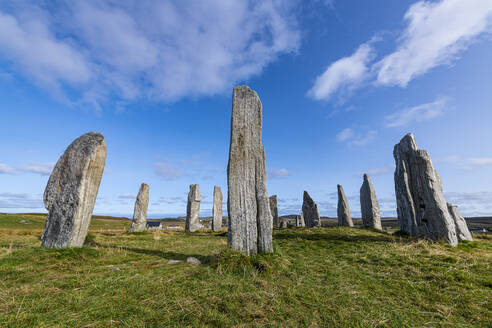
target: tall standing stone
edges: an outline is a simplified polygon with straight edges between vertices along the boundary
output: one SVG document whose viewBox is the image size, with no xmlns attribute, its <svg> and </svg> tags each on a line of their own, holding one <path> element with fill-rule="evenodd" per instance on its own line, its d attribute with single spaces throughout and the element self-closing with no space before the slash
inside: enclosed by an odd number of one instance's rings
<svg viewBox="0 0 492 328">
<path fill-rule="evenodd" d="M 132 224 L 128 232 L 142 232 L 146 230 L 147 218 L 147 213 L 149 198 L 149 186 L 143 182 L 140 187 L 139 192 L 137 196 L 134 208 L 134 212 L 133 217 Z"/>
<path fill-rule="evenodd" d="M 453 219 L 455 224 L 457 237 L 459 241 L 467 240 L 468 241 L 473 241 L 473 239 L 466 222 L 464 218 L 460 212 L 457 206 L 447 203 L 448 210 Z"/>
<path fill-rule="evenodd" d="M 270 207 L 270 211 L 273 218 L 273 226 L 277 227 L 279 225 L 278 208 L 278 204 L 277 195 L 272 195 L 274 196 L 270 196 L 269 201 Z"/>
<path fill-rule="evenodd" d="M 353 222 L 351 217 L 349 205 L 342 186 L 341 185 L 337 185 L 338 193 L 338 206 L 337 210 L 338 218 L 338 225 L 341 226 L 345 226 L 354 227 Z"/>
<path fill-rule="evenodd" d="M 187 215 L 185 225 L 185 230 L 192 232 L 196 231 L 200 229 L 199 215 L 201 196 L 200 188 L 198 184 L 190 184 L 190 190 L 188 195 L 187 210 Z"/>
<path fill-rule="evenodd" d="M 362 221 L 364 227 L 374 228 L 375 229 L 382 230 L 379 204 L 376 195 L 372 182 L 368 175 L 364 174 L 364 180 L 360 190 L 360 201 Z"/>
<path fill-rule="evenodd" d="M 310 196 L 307 191 L 304 191 L 303 198 L 303 200 L 302 211 L 305 222 L 306 227 L 320 227 L 321 225 L 321 221 L 319 211 L 316 203 L 315 202 Z"/>
<path fill-rule="evenodd" d="M 407 134 L 394 148 L 394 156 L 396 164 L 395 177 L 395 186 L 398 217 L 401 230 L 413 236 L 435 240 L 443 239 L 452 246 L 457 245 L 458 240 L 454 221 L 448 210 L 444 196 L 440 176 L 434 168 L 430 157 L 427 151 L 418 149 L 415 137 L 411 134 Z"/>
<path fill-rule="evenodd" d="M 106 154 L 106 146 L 103 134 L 90 132 L 76 139 L 65 151 L 56 164 L 49 178 L 44 194 L 44 203 L 48 213 L 42 237 L 42 247 L 52 248 L 81 247 L 85 241 L 105 164 Z"/>
<path fill-rule="evenodd" d="M 229 215 L 228 226 L 228 244 L 233 249 L 249 255 L 273 251 L 272 235 L 273 225 L 266 185 L 266 169 L 264 148 L 261 142 L 262 128 L 262 107 L 258 94 L 247 86 L 234 87 L 233 96 L 230 147 L 228 170 L 228 211 Z"/>
<path fill-rule="evenodd" d="M 212 208 L 213 215 L 212 226 L 212 230 L 216 232 L 220 231 L 222 227 L 222 218 L 223 220 L 222 211 L 222 205 L 223 197 L 220 186 L 214 186 L 213 203 L 213 210 Z"/>
</svg>

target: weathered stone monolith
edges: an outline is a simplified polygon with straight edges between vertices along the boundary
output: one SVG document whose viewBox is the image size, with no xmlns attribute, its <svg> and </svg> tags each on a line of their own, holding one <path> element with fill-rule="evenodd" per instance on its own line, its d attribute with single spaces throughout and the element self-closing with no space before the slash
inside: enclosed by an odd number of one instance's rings
<svg viewBox="0 0 492 328">
<path fill-rule="evenodd" d="M 302 212 L 304 217 L 306 227 L 319 227 L 321 226 L 321 222 L 319 213 L 317 205 L 314 201 L 310 196 L 307 191 L 304 191 L 303 198 Z"/>
<path fill-rule="evenodd" d="M 146 230 L 147 220 L 147 213 L 149 198 L 149 186 L 143 182 L 140 187 L 139 192 L 137 196 L 135 204 L 132 224 L 128 232 L 142 232 Z"/>
<path fill-rule="evenodd" d="M 362 221 L 364 227 L 374 228 L 375 229 L 382 230 L 379 204 L 376 195 L 372 182 L 368 175 L 364 174 L 364 180 L 360 190 L 360 201 Z"/>
<path fill-rule="evenodd" d="M 270 206 L 270 210 L 273 220 L 273 226 L 276 227 L 277 227 L 279 223 L 278 220 L 279 220 L 278 213 L 278 204 L 277 195 L 272 195 L 274 196 L 270 196 L 269 201 Z"/>
<path fill-rule="evenodd" d="M 105 164 L 106 154 L 106 146 L 103 134 L 90 132 L 76 139 L 65 151 L 56 164 L 49 178 L 44 194 L 44 203 L 48 213 L 42 237 L 42 247 L 53 248 L 82 247 L 86 237 Z"/>
<path fill-rule="evenodd" d="M 305 227 L 305 222 L 303 213 L 300 213 L 302 214 L 296 216 L 296 227 Z"/>
<path fill-rule="evenodd" d="M 278 220 L 280 221 L 279 223 L 279 227 L 280 229 L 284 229 L 288 228 L 288 222 L 287 218 L 283 218 Z"/>
<path fill-rule="evenodd" d="M 341 185 L 337 185 L 338 193 L 338 206 L 337 210 L 338 218 L 338 225 L 341 226 L 346 226 L 353 227 L 353 222 L 351 217 L 349 205 L 342 186 Z"/>
<path fill-rule="evenodd" d="M 430 157 L 427 151 L 418 149 L 415 137 L 411 134 L 407 134 L 394 148 L 394 156 L 396 164 L 395 177 L 395 186 L 399 224 L 402 231 L 414 236 L 435 240 L 444 240 L 451 245 L 455 246 L 458 242 L 454 220 L 449 213 L 442 189 L 441 178 L 434 168 Z"/>
<path fill-rule="evenodd" d="M 213 211 L 212 230 L 216 232 L 220 231 L 222 227 L 222 205 L 223 197 L 220 186 L 214 186 L 213 203 Z"/>
<path fill-rule="evenodd" d="M 199 212 L 200 208 L 201 196 L 200 188 L 198 184 L 190 184 L 190 190 L 188 195 L 187 210 L 187 215 L 185 225 L 185 230 L 192 232 L 199 230 L 202 226 L 199 221 Z"/>
<path fill-rule="evenodd" d="M 228 170 L 228 211 L 229 215 L 228 226 L 228 244 L 233 249 L 249 255 L 260 253 L 273 252 L 272 238 L 273 222 L 266 185 L 266 176 L 265 153 L 261 140 L 262 130 L 262 107 L 258 94 L 247 86 L 239 86 L 234 88 L 233 95 L 230 147 Z"/>
<path fill-rule="evenodd" d="M 457 206 L 447 203 L 448 210 L 455 223 L 457 237 L 459 241 L 467 240 L 468 241 L 473 241 L 473 239 L 466 222 L 464 218 L 460 212 Z"/>
</svg>

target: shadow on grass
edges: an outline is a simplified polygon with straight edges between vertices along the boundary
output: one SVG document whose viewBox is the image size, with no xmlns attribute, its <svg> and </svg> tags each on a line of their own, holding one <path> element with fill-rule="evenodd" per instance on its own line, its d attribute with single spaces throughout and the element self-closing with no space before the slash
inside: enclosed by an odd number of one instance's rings
<svg viewBox="0 0 492 328">
<path fill-rule="evenodd" d="M 359 235 L 337 234 L 313 233 L 304 233 L 301 231 L 294 233 L 282 233 L 274 235 L 274 239 L 295 239 L 299 238 L 307 240 L 315 241 L 320 240 L 331 241 L 356 242 L 389 242 L 408 243 L 412 243 L 417 239 L 407 236 L 393 236 L 383 232 L 371 229 L 370 231 L 377 232 L 379 235 Z"/>
<path fill-rule="evenodd" d="M 215 256 L 213 255 L 188 254 L 165 251 L 150 249 L 142 249 L 138 248 L 128 247 L 113 245 L 106 245 L 95 242 L 93 245 L 100 248 L 111 249 L 116 249 L 152 256 L 160 257 L 171 260 L 178 260 L 186 262 L 187 257 L 194 257 L 198 259 L 203 264 L 210 264 Z"/>
</svg>

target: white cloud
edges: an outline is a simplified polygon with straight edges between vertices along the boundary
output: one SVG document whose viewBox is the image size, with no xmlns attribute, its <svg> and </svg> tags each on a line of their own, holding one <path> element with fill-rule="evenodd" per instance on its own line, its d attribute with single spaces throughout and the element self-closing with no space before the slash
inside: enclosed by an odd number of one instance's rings
<svg viewBox="0 0 492 328">
<path fill-rule="evenodd" d="M 411 6 L 405 14 L 405 20 L 409 23 L 401 36 L 398 48 L 375 65 L 379 71 L 377 79 L 378 83 L 386 85 L 398 85 L 404 87 L 414 78 L 423 74 L 437 66 L 451 63 L 457 59 L 459 54 L 465 50 L 476 37 L 485 32 L 489 32 L 492 25 L 492 0 L 443 0 L 438 2 L 420 1 Z"/>
<path fill-rule="evenodd" d="M 350 56 L 340 59 L 329 65 L 323 74 L 317 77 L 313 87 L 309 90 L 308 95 L 317 100 L 329 100 L 335 92 L 344 91 L 350 92 L 356 88 L 367 78 L 368 70 L 367 64 L 372 60 L 374 56 L 372 47 L 369 42 L 360 46 L 355 53 Z"/>
<path fill-rule="evenodd" d="M 385 117 L 386 123 L 386 127 L 398 127 L 407 125 L 411 123 L 417 122 L 421 122 L 433 119 L 437 117 L 442 115 L 446 108 L 448 101 L 446 98 L 442 98 L 433 102 L 419 105 L 387 116 Z"/>
<path fill-rule="evenodd" d="M 49 163 L 45 164 L 34 164 L 26 166 L 19 168 L 20 171 L 44 175 L 50 175 L 53 169 L 54 165 L 53 163 Z"/>
<path fill-rule="evenodd" d="M 273 179 L 278 178 L 289 176 L 290 174 L 287 169 L 283 168 L 281 169 L 272 169 L 268 170 L 267 174 L 267 178 L 269 179 Z"/>
<path fill-rule="evenodd" d="M 17 209 L 21 210 L 26 209 L 33 209 L 44 210 L 43 202 L 40 195 L 35 196 L 23 193 L 12 193 L 6 192 L 4 193 L 0 193 L 0 208 L 7 209 Z"/>
<path fill-rule="evenodd" d="M 490 216 L 492 212 L 492 192 L 482 191 L 484 192 L 446 192 L 445 195 L 446 201 L 458 206 L 462 214 L 466 216 Z"/>
<path fill-rule="evenodd" d="M 346 142 L 348 146 L 361 146 L 366 145 L 372 142 L 375 138 L 378 132 L 374 130 L 370 130 L 364 133 L 357 133 L 351 128 L 346 128 L 340 132 L 336 136 L 337 142 Z"/>
<path fill-rule="evenodd" d="M 113 96 L 125 102 L 143 98 L 155 101 L 172 101 L 189 96 L 213 95 L 229 90 L 236 83 L 261 73 L 264 67 L 276 59 L 279 55 L 297 51 L 300 43 L 300 34 L 295 15 L 298 1 L 269 0 L 259 1 L 252 0 L 244 1 L 213 0 L 205 2 L 188 0 L 178 1 L 136 1 L 87 0 L 74 2 L 70 1 L 49 7 L 49 11 L 33 4 L 14 6 L 0 3 L 0 55 L 12 62 L 14 70 L 23 74 L 47 89 L 69 87 L 78 93 L 77 101 L 97 105 Z"/>
<path fill-rule="evenodd" d="M 2 163 L 0 163 L 0 174 L 13 174 L 15 173 L 15 169 L 6 164 Z"/>
<path fill-rule="evenodd" d="M 336 136 L 337 141 L 341 142 L 345 141 L 354 137 L 355 133 L 353 129 L 349 128 L 345 128 L 345 129 L 338 133 Z"/>
</svg>

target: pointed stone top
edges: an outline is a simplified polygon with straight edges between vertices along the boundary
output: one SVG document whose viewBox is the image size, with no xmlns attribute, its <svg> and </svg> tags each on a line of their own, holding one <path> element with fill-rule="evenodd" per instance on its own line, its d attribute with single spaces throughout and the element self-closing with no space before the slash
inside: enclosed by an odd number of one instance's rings
<svg viewBox="0 0 492 328">
<path fill-rule="evenodd" d="M 338 184 L 337 183 L 337 188 L 343 190 L 343 189 L 342 185 Z"/>
<path fill-rule="evenodd" d="M 370 179 L 369 178 L 368 174 L 366 173 L 363 174 L 363 179 L 366 180 Z"/>
<path fill-rule="evenodd" d="M 410 149 L 415 150 L 417 150 L 418 149 L 417 144 L 415 137 L 412 133 L 408 133 L 400 140 L 399 145 L 402 149 L 404 151 L 409 151 Z"/>
</svg>

